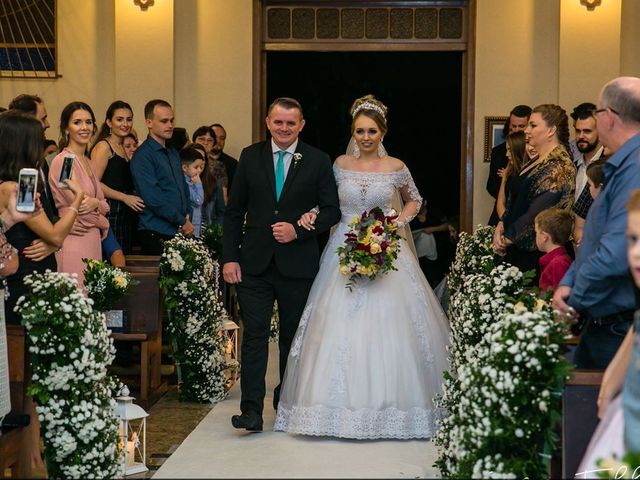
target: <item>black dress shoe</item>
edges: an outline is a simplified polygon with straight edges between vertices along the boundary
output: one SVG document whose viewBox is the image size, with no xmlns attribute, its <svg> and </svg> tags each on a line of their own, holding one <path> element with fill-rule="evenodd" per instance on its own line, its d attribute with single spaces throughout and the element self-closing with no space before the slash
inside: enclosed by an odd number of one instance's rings
<svg viewBox="0 0 640 480">
<path fill-rule="evenodd" d="M 237 429 L 245 429 L 249 431 L 263 431 L 263 420 L 261 415 L 256 412 L 248 411 L 249 412 L 244 412 L 240 415 L 234 415 L 231 420 L 233 427 Z"/>
</svg>

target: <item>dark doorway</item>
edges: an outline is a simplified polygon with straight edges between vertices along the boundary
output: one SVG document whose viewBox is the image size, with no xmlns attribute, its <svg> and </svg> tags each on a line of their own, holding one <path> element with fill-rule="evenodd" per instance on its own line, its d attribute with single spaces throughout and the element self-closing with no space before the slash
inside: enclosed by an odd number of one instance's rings
<svg viewBox="0 0 640 480">
<path fill-rule="evenodd" d="M 389 131 L 383 142 L 390 155 L 400 158 L 407 164 L 421 193 L 429 202 L 451 217 L 460 215 L 460 188 L 462 69 L 462 52 L 267 52 L 267 104 L 279 96 L 289 96 L 298 99 L 303 105 L 306 123 L 301 139 L 327 152 L 333 159 L 345 152 L 350 134 L 351 117 L 348 112 L 353 100 L 370 92 L 387 105 Z"/>
</svg>

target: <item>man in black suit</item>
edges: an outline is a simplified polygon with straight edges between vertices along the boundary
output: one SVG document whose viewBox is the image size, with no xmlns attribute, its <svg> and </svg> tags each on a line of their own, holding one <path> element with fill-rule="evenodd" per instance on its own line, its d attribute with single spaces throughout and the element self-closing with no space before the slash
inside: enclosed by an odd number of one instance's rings
<svg viewBox="0 0 640 480">
<path fill-rule="evenodd" d="M 222 125 L 218 123 L 215 123 L 209 126 L 215 132 L 215 142 L 212 148 L 211 155 L 215 160 L 219 160 L 224 164 L 227 175 L 227 185 L 230 190 L 236 170 L 238 161 L 234 158 L 224 152 L 224 148 L 227 135 L 226 131 Z"/>
<path fill-rule="evenodd" d="M 497 225 L 500 220 L 497 213 L 496 204 L 504 170 L 507 166 L 508 160 L 506 156 L 506 141 L 494 147 L 491 152 L 490 170 L 486 186 L 487 192 L 495 199 L 493 210 L 488 223 L 489 225 L 493 226 Z M 511 110 L 503 132 L 505 140 L 508 134 L 519 131 L 524 131 L 527 125 L 532 109 L 526 105 L 518 105 Z"/>
<path fill-rule="evenodd" d="M 298 101 L 288 98 L 277 98 L 269 108 L 266 124 L 273 139 L 249 146 L 242 151 L 225 214 L 222 263 L 225 282 L 236 285 L 244 328 L 242 348 L 241 391 L 241 415 L 232 416 L 233 427 L 256 431 L 262 430 L 262 415 L 265 392 L 265 377 L 267 365 L 269 328 L 274 302 L 278 302 L 280 327 L 279 340 L 280 382 L 283 377 L 292 340 L 303 312 L 309 291 L 319 267 L 319 251 L 316 236 L 338 222 L 341 216 L 336 185 L 328 155 L 300 141 L 297 137 L 304 126 L 302 109 Z M 315 222 L 315 230 L 308 231 L 296 224 L 302 214 L 316 207 L 319 212 Z M 278 405 L 280 388 L 280 384 L 274 391 L 274 409 Z"/>
</svg>

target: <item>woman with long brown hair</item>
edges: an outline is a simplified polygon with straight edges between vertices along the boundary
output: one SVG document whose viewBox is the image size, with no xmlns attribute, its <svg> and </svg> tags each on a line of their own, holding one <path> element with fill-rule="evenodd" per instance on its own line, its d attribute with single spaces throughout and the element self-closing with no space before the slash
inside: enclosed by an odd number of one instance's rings
<svg viewBox="0 0 640 480">
<path fill-rule="evenodd" d="M 96 129 L 95 117 L 90 106 L 83 102 L 72 102 L 64 108 L 61 115 L 60 130 L 61 137 L 59 143 L 61 151 L 52 161 L 49 174 L 49 185 L 60 214 L 77 210 L 77 222 L 87 230 L 84 234 L 68 236 L 64 241 L 62 249 L 57 253 L 58 271 L 78 274 L 78 286 L 84 287 L 84 258 L 102 260 L 101 240 L 106 237 L 110 225 L 106 217 L 109 208 L 90 160 L 87 155 L 89 145 Z M 58 183 L 64 160 L 68 156 L 74 157 L 71 176 L 81 187 L 87 195 L 78 209 L 73 205 L 73 196 L 69 189 L 62 187 Z"/>
</svg>

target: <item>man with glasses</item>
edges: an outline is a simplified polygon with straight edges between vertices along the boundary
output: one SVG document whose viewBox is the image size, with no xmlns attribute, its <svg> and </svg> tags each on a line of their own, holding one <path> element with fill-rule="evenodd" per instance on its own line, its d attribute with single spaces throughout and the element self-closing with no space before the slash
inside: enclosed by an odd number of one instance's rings
<svg viewBox="0 0 640 480">
<path fill-rule="evenodd" d="M 605 185 L 593 204 L 586 218 L 583 238 L 575 261 L 561 282 L 553 297 L 553 307 L 567 314 L 578 313 L 585 323 L 581 341 L 575 353 L 575 362 L 578 368 L 605 369 L 615 354 L 631 323 L 636 305 L 633 284 L 628 273 L 625 235 L 627 220 L 626 204 L 632 191 L 640 188 L 640 77 L 619 77 L 606 84 L 601 92 L 596 110 L 598 134 L 603 145 L 614 153 L 605 166 Z"/>
</svg>

